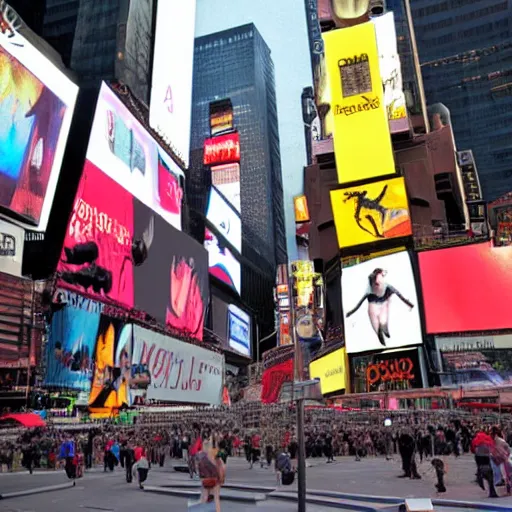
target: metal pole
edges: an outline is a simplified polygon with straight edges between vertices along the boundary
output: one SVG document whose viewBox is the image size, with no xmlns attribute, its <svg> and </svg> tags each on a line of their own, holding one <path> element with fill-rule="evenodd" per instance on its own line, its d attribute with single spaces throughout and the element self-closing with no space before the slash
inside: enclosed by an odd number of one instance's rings
<svg viewBox="0 0 512 512">
<path fill-rule="evenodd" d="M 298 452 L 298 512 L 306 512 L 306 461 L 305 446 L 304 423 L 304 399 L 297 399 L 297 417 L 298 443 L 299 447 Z"/>
<path fill-rule="evenodd" d="M 298 487 L 298 512 L 306 512 L 306 479 L 305 446 L 304 423 L 304 399 L 296 397 L 296 390 L 294 385 L 293 392 L 293 397 L 296 403 L 296 422 L 298 450 L 298 465 L 297 469 Z M 301 350 L 301 345 L 296 332 L 296 309 L 296 299 L 294 293 L 294 280 L 293 273 L 290 268 L 289 277 L 290 317 L 292 339 L 294 346 L 294 381 L 303 381 L 303 360 Z"/>
<path fill-rule="evenodd" d="M 412 14 L 410 4 L 410 0 L 404 0 L 408 28 L 415 72 L 418 85 L 421 106 L 426 133 L 430 133 L 430 127 L 427 110 L 427 105 L 424 88 L 420 63 L 418 53 Z"/>
</svg>

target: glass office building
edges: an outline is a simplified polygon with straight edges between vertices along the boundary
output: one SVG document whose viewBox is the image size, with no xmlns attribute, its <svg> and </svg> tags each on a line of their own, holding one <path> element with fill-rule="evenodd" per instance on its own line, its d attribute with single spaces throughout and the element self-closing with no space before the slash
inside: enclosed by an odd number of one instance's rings
<svg viewBox="0 0 512 512">
<path fill-rule="evenodd" d="M 192 209 L 203 210 L 209 183 L 205 178 L 207 171 L 201 159 L 204 141 L 210 136 L 209 113 L 209 103 L 229 97 L 233 106 L 234 127 L 240 133 L 240 188 L 243 241 L 243 255 L 255 263 L 261 262 L 275 276 L 276 265 L 287 261 L 280 151 L 273 63 L 268 46 L 254 25 L 248 24 L 236 28 L 197 38 L 195 44 L 191 144 L 191 167 L 188 179 L 188 198 Z"/>
<path fill-rule="evenodd" d="M 472 149 L 474 154 L 485 199 L 490 201 L 512 190 L 512 137 L 510 131 L 512 124 L 512 0 L 410 0 L 427 100 L 429 104 L 441 102 L 449 108 L 458 150 Z M 403 12 L 403 0 L 387 0 L 387 8 L 395 12 L 405 84 L 414 90 L 414 79 L 406 21 Z"/>
</svg>

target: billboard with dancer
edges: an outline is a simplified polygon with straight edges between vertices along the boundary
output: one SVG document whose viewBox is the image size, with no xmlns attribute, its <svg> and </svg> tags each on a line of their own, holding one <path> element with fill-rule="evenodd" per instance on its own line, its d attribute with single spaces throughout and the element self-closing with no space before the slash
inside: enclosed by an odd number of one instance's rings
<svg viewBox="0 0 512 512">
<path fill-rule="evenodd" d="M 376 258 L 342 269 L 342 298 L 347 349 L 348 353 L 354 353 L 387 348 L 395 348 L 422 343 L 422 334 L 414 276 L 408 252 L 404 251 Z"/>
<path fill-rule="evenodd" d="M 404 178 L 400 177 L 348 188 L 340 189 L 331 191 L 331 200 L 334 219 L 340 248 L 352 247 L 382 240 L 408 236 L 412 234 L 412 225 L 409 210 Z"/>
</svg>

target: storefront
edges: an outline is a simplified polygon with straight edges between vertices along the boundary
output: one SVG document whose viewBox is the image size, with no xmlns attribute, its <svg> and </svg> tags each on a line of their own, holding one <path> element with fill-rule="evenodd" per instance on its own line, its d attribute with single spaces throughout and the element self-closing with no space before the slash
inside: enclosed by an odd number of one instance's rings
<svg viewBox="0 0 512 512">
<path fill-rule="evenodd" d="M 424 365 L 422 348 L 386 350 L 377 354 L 365 355 L 355 355 L 350 357 L 350 374 L 353 393 L 367 393 L 381 391 L 392 391 L 405 390 L 425 387 L 426 369 Z"/>
<path fill-rule="evenodd" d="M 512 382 L 512 334 L 495 335 L 466 337 L 436 337 L 437 364 L 441 372 L 441 386 L 472 386 L 477 387 L 500 386 Z"/>
</svg>

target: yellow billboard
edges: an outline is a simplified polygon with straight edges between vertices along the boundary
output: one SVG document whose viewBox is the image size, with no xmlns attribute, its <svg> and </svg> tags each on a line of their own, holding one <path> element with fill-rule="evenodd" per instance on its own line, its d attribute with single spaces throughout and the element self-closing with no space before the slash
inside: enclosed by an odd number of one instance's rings
<svg viewBox="0 0 512 512">
<path fill-rule="evenodd" d="M 357 26 L 329 31 L 323 34 L 325 46 L 326 65 L 331 99 L 331 109 L 334 116 L 333 139 L 338 179 L 339 183 L 347 183 L 395 173 L 395 168 L 387 112 L 384 102 L 382 81 L 379 68 L 379 56 L 374 23 L 368 22 Z"/>
<path fill-rule="evenodd" d="M 344 248 L 356 246 L 387 239 L 404 237 L 412 234 L 412 225 L 409 210 L 404 178 L 399 177 L 358 186 L 330 191 L 332 209 L 338 240 L 339 247 Z"/>
<path fill-rule="evenodd" d="M 310 363 L 309 367 L 310 379 L 320 378 L 321 393 L 324 395 L 338 391 L 349 390 L 348 358 L 345 348 L 341 348 L 330 353 Z"/>
</svg>

